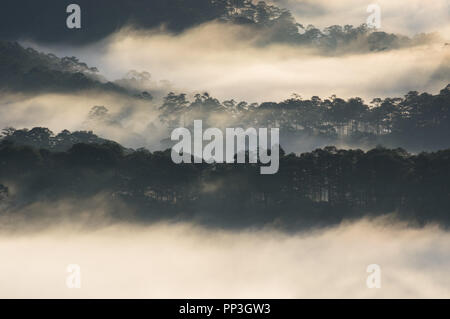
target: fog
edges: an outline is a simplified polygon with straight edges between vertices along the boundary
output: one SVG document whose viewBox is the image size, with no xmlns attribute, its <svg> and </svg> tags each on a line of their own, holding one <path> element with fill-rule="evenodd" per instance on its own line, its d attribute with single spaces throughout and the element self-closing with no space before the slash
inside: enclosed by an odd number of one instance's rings
<svg viewBox="0 0 450 319">
<path fill-rule="evenodd" d="M 400 97 L 412 90 L 436 94 L 450 82 L 450 46 L 444 44 L 449 20 L 442 20 L 441 15 L 446 13 L 445 1 L 437 1 L 426 5 L 417 1 L 407 2 L 403 1 L 395 5 L 382 1 L 383 27 L 404 25 L 410 35 L 426 31 L 439 31 L 440 35 L 416 38 L 413 46 L 400 49 L 377 52 L 368 52 L 364 41 L 356 41 L 333 52 L 286 44 L 261 44 L 264 33 L 243 25 L 208 23 L 174 34 L 161 27 L 156 29 L 138 31 L 130 27 L 123 28 L 111 36 L 91 45 L 73 47 L 27 42 L 22 42 L 45 52 L 53 52 L 60 56 L 75 56 L 92 66 L 98 67 L 102 76 L 106 79 L 128 88 L 133 87 L 138 91 L 148 91 L 156 98 L 151 102 L 113 93 L 97 92 L 92 91 L 61 94 L 42 92 L 32 95 L 0 94 L 0 127 L 30 128 L 37 126 L 48 127 L 56 133 L 62 130 L 92 130 L 99 136 L 117 141 L 127 147 L 146 147 L 152 150 L 161 149 L 160 141 L 169 137 L 168 128 L 163 128 L 158 117 L 162 98 L 170 91 L 177 93 L 187 93 L 189 97 L 207 91 L 212 96 L 222 101 L 227 100 L 254 102 L 281 101 L 289 98 L 295 93 L 306 99 L 315 96 L 326 98 L 334 94 L 341 98 L 362 97 L 368 104 L 373 98 Z M 351 8 L 357 9 L 364 3 L 354 0 L 347 0 L 333 3 L 285 0 L 280 3 L 313 19 L 319 19 L 328 25 L 335 23 L 344 24 L 353 19 Z M 288 151 L 303 152 L 323 145 L 314 139 L 288 147 Z M 109 111 L 105 117 L 92 119 L 87 118 L 92 106 L 106 106 Z M 122 79 L 131 70 L 152 74 L 142 82 Z M 414 17 L 415 30 L 404 24 L 410 17 Z M 215 118 L 216 126 L 226 126 L 225 119 Z M 411 10 L 424 13 L 420 16 L 408 15 Z M 394 27 L 392 31 L 399 32 L 403 30 Z"/>
<path fill-rule="evenodd" d="M 2 212 L 7 205 L 0 202 L 0 298 L 450 298 L 450 233 L 434 224 L 419 228 L 399 221 L 392 216 L 346 223 L 336 226 L 288 234 L 274 228 L 233 230 L 202 226 L 185 222 L 133 223 L 133 211 L 102 193 L 87 203 L 75 199 L 47 204 L 37 202 Z M 95 134 L 133 148 L 146 147 L 153 151 L 161 148 L 160 140 L 169 137 L 169 131 L 159 120 L 161 98 L 170 91 L 191 95 L 207 91 L 217 99 L 253 102 L 281 101 L 296 93 L 305 98 L 316 96 L 327 98 L 334 94 L 342 98 L 361 97 L 368 103 L 375 97 L 400 97 L 412 90 L 436 94 L 450 82 L 450 33 L 449 0 L 433 0 L 433 4 L 420 0 L 380 1 L 382 30 L 414 36 L 423 32 L 439 32 L 439 34 L 415 38 L 414 46 L 369 53 L 363 41 L 357 41 L 334 52 L 285 44 L 264 42 L 264 33 L 242 25 L 208 23 L 174 34 L 162 28 L 140 31 L 127 27 L 95 44 L 74 47 L 25 41 L 21 43 L 58 56 L 75 56 L 92 66 L 98 67 L 102 76 L 120 85 L 150 92 L 156 98 L 151 101 L 113 92 L 81 91 L 70 93 L 39 92 L 34 94 L 0 92 L 0 127 L 30 128 L 38 126 L 50 128 L 55 134 L 63 130 L 92 130 Z M 272 0 L 275 4 L 291 9 L 300 24 L 325 27 L 335 24 L 356 26 L 366 22 L 368 2 L 359 0 Z M 66 285 L 67 267 L 72 264 L 81 266 L 81 289 L 69 289 Z M 381 266 L 381 289 L 367 289 L 367 266 L 372 264 Z M 308 151 L 318 143 L 314 137 L 309 140 L 290 141 L 289 151 Z M 122 79 L 130 70 L 147 71 L 152 77 L 138 83 Z M 100 116 L 88 116 L 93 106 L 105 106 L 109 112 Z M 11 198 L 20 192 L 19 185 L 8 181 Z M 213 183 L 201 185 L 205 193 L 216 191 L 220 187 Z M 217 126 L 226 126 L 225 117 L 216 116 Z"/>
<path fill-rule="evenodd" d="M 100 136 L 114 140 L 129 147 L 146 147 L 152 150 L 159 149 L 160 140 L 169 136 L 169 132 L 161 127 L 157 110 L 162 97 L 170 91 L 191 95 L 207 91 L 217 99 L 254 102 L 281 101 L 290 97 L 295 93 L 305 98 L 316 96 L 327 98 L 334 94 L 341 98 L 360 97 L 369 102 L 376 97 L 400 97 L 412 90 L 436 94 L 450 82 L 450 46 L 444 44 L 448 35 L 448 1 L 436 0 L 433 4 L 403 0 L 393 3 L 381 0 L 383 30 L 414 35 L 421 32 L 436 31 L 440 34 L 416 38 L 414 46 L 400 49 L 377 52 L 367 52 L 367 43 L 358 41 L 332 52 L 286 44 L 274 44 L 260 45 L 266 35 L 246 26 L 209 22 L 174 35 L 162 26 L 158 29 L 137 31 L 129 26 L 94 44 L 76 47 L 27 42 L 22 42 L 45 52 L 53 52 L 61 56 L 77 56 L 80 60 L 97 67 L 105 78 L 125 86 L 134 86 L 136 82 L 120 80 L 131 70 L 146 71 L 152 76 L 136 86 L 139 91 L 147 90 L 156 98 L 152 103 L 111 93 L 79 92 L 72 94 L 54 94 L 46 91 L 39 94 L 14 96 L 2 94 L 0 98 L 0 127 L 11 126 L 18 128 L 40 126 L 48 127 L 56 132 L 66 129 L 73 130 L 92 130 Z M 356 0 L 333 1 L 281 0 L 275 2 L 294 11 L 302 24 L 321 22 L 325 25 L 352 23 L 358 26 L 367 14 L 365 2 Z M 107 118 L 86 121 L 89 110 L 97 104 L 109 108 Z M 293 149 L 304 151 L 303 147 Z"/>
<path fill-rule="evenodd" d="M 95 230 L 81 231 L 77 225 L 65 224 L 45 230 L 30 232 L 3 232 L 0 236 L 0 298 L 253 298 L 386 298 L 390 297 L 413 298 L 450 298 L 450 234 L 433 226 L 420 229 L 413 229 L 384 220 L 364 221 L 323 230 L 318 230 L 291 235 L 269 230 L 261 230 L 234 232 L 204 229 L 190 224 L 157 224 L 150 226 L 141 226 L 118 224 L 101 227 Z M 70 289 L 66 287 L 67 267 L 70 263 L 81 266 L 81 289 Z M 366 287 L 367 267 L 371 264 L 378 264 L 381 268 L 381 289 L 370 289 Z"/>
<path fill-rule="evenodd" d="M 232 98 L 251 102 L 278 101 L 287 98 L 294 92 L 309 98 L 314 95 L 326 97 L 336 94 L 344 98 L 359 96 L 367 99 L 402 94 L 411 89 L 436 92 L 450 79 L 435 80 L 432 75 L 449 54 L 448 49 L 443 48 L 442 43 L 379 53 L 363 54 L 349 54 L 342 56 L 323 56 L 315 52 L 284 45 L 273 45 L 269 47 L 260 48 L 247 45 L 239 41 L 240 33 L 237 29 L 231 38 L 220 36 L 220 27 L 212 25 L 198 28 L 176 38 L 169 35 L 150 35 L 125 32 L 116 36 L 109 44 L 108 52 L 103 59 L 103 69 L 120 74 L 131 68 L 147 70 L 157 78 L 166 77 L 182 90 L 195 91 L 206 91 L 221 99 Z"/>
<path fill-rule="evenodd" d="M 0 101 L 0 128 L 13 127 L 17 129 L 37 127 L 47 127 L 56 134 L 65 129 L 72 131 L 83 130 L 92 130 L 95 134 L 133 148 L 146 147 L 151 150 L 159 149 L 160 140 L 170 135 L 160 124 L 158 116 L 159 112 L 156 104 L 149 101 L 132 98 L 113 93 L 107 94 L 95 91 L 88 91 L 81 94 L 61 94 L 47 93 L 35 95 L 19 94 L 2 94 Z M 95 106 L 104 106 L 108 109 L 108 113 L 100 117 L 89 117 L 90 110 Z"/>
<path fill-rule="evenodd" d="M 196 93 L 208 92 L 220 101 L 231 100 L 252 102 L 283 101 L 295 93 L 305 98 L 316 96 L 327 98 L 334 94 L 343 98 L 360 97 L 369 102 L 376 97 L 400 97 L 412 90 L 436 94 L 450 82 L 450 48 L 438 35 L 417 41 L 415 46 L 390 51 L 354 53 L 358 47 L 366 44 L 356 41 L 336 54 L 287 44 L 257 45 L 263 35 L 243 26 L 207 23 L 177 34 L 172 34 L 163 28 L 142 31 L 126 28 L 93 45 L 74 47 L 25 43 L 45 52 L 53 52 L 61 56 L 76 56 L 92 66 L 97 66 L 107 79 L 125 86 L 136 86 L 136 82 L 120 80 L 131 70 L 151 73 L 151 78 L 139 83 L 135 89 L 149 91 L 155 98 L 154 102 L 144 101 L 111 93 L 85 92 L 70 94 L 55 94 L 48 92 L 32 95 L 11 96 L 2 94 L 0 98 L 0 127 L 10 126 L 18 128 L 40 126 L 48 127 L 56 133 L 64 129 L 75 130 L 92 130 L 99 136 L 114 140 L 128 147 L 146 147 L 152 150 L 160 149 L 160 140 L 169 137 L 169 132 L 160 125 L 157 108 L 161 103 L 161 98 L 170 91 L 187 93 L 191 97 Z M 86 121 L 89 110 L 95 105 L 102 105 L 110 109 L 107 118 Z M 301 145 L 293 147 L 292 151 L 310 150 Z M 312 140 L 313 148 L 319 145 Z"/>
<path fill-rule="evenodd" d="M 0 99 L 0 129 L 11 127 L 18 129 L 30 129 L 34 127 L 46 127 L 56 134 L 66 129 L 72 132 L 77 131 L 91 131 L 100 137 L 114 141 L 128 148 L 136 149 L 144 147 L 152 151 L 167 149 L 167 145 L 160 141 L 170 138 L 170 132 L 174 128 L 169 128 L 159 120 L 161 101 L 145 101 L 116 94 L 105 94 L 101 92 L 92 91 L 81 94 L 57 94 L 51 93 L 35 95 L 19 94 L 3 94 Z M 283 138 L 282 145 L 286 151 L 299 153 L 307 152 L 319 147 L 328 145 L 326 139 L 315 137 L 304 138 L 299 139 Z M 213 114 L 206 114 L 202 117 L 207 119 L 217 127 L 223 128 L 234 125 L 232 116 Z M 95 116 L 90 115 L 90 111 L 95 106 L 105 106 L 108 110 L 107 114 Z M 336 141 L 337 146 L 341 148 L 351 148 L 343 142 Z M 359 145 L 362 149 L 366 149 L 366 145 Z M 194 123 L 186 123 L 187 126 Z"/>
<path fill-rule="evenodd" d="M 0 127 L 30 128 L 38 126 L 47 127 L 56 133 L 62 130 L 93 130 L 95 134 L 133 148 L 145 147 L 151 150 L 161 149 L 160 140 L 170 137 L 168 129 L 163 127 L 158 117 L 162 98 L 169 90 L 188 93 L 191 99 L 194 93 L 206 91 L 222 101 L 230 99 L 250 102 L 281 101 L 290 97 L 295 92 L 307 99 L 315 95 L 325 98 L 335 94 L 340 97 L 346 98 L 358 96 L 369 102 L 376 97 L 400 97 L 412 90 L 436 94 L 450 82 L 450 50 L 439 43 L 383 52 L 334 56 L 325 56 L 303 49 L 286 46 L 271 46 L 264 49 L 251 46 L 239 42 L 233 47 L 231 39 L 210 37 L 213 26 L 204 26 L 183 35 L 153 34 L 124 31 L 108 41 L 102 56 L 98 56 L 101 69 L 113 74 L 126 74 L 130 69 L 151 71 L 153 79 L 138 89 L 156 92 L 155 100 L 151 102 L 113 93 L 96 92 L 92 91 L 63 94 L 44 92 L 35 95 L 17 94 L 1 94 L 0 99 Z M 303 152 L 323 145 L 316 140 L 306 141 L 301 140 L 299 145 L 290 145 L 288 151 Z M 89 112 L 93 106 L 105 106 L 109 111 L 105 118 L 88 119 Z M 172 86 L 154 84 L 164 78 L 170 78 Z M 225 119 L 215 118 L 213 122 L 219 127 L 226 126 Z"/>
<path fill-rule="evenodd" d="M 173 86 L 173 91 L 191 93 L 207 91 L 212 95 L 220 99 L 245 100 L 249 102 L 280 101 L 296 93 L 308 98 L 314 95 L 328 97 L 334 94 L 344 98 L 358 96 L 369 100 L 375 97 L 400 96 L 411 90 L 425 91 L 436 93 L 450 81 L 450 73 L 448 67 L 449 48 L 437 35 L 433 42 L 418 40 L 417 46 L 396 50 L 368 53 L 353 53 L 355 48 L 366 44 L 356 42 L 347 47 L 341 49 L 340 54 L 331 56 L 325 52 L 289 45 L 270 45 L 262 47 L 255 44 L 262 34 L 256 34 L 246 27 L 209 23 L 186 31 L 177 35 L 171 34 L 163 30 L 143 31 L 135 31 L 127 28 L 93 46 L 81 47 L 33 46 L 48 52 L 55 52 L 61 55 L 74 55 L 96 67 L 110 80 L 120 78 L 130 70 L 146 71 L 150 73 L 155 81 L 168 80 Z M 436 71 L 441 68 L 447 68 L 440 76 L 436 76 Z"/>
</svg>

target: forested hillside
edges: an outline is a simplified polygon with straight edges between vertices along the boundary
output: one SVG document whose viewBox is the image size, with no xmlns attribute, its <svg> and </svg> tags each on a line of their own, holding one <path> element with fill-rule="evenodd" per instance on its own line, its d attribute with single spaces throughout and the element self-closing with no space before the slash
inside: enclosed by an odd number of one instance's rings
<svg viewBox="0 0 450 319">
<path fill-rule="evenodd" d="M 0 145 L 0 197 L 7 214 L 22 214 L 35 203 L 55 203 L 66 200 L 75 200 L 81 203 L 101 195 L 111 204 L 107 214 L 130 221 L 154 221 L 158 220 L 193 221 L 219 227 L 245 227 L 270 225 L 295 230 L 311 226 L 325 226 L 352 219 L 393 214 L 400 219 L 416 225 L 433 222 L 450 226 L 450 150 L 412 155 L 401 149 L 377 148 L 367 152 L 359 150 L 338 150 L 333 146 L 300 155 L 282 153 L 279 173 L 274 175 L 259 175 L 259 164 L 201 164 L 174 164 L 170 157 L 170 150 L 151 153 L 143 149 L 127 153 L 116 143 L 94 144 L 77 144 L 65 152 L 56 152 L 17 145 L 4 140 Z"/>
</svg>

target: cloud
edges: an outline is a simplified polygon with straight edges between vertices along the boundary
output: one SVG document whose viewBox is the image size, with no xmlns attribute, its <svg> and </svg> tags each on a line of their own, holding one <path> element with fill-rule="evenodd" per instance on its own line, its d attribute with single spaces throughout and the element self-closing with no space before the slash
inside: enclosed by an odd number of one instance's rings
<svg viewBox="0 0 450 319">
<path fill-rule="evenodd" d="M 222 100 L 232 98 L 251 102 L 276 101 L 286 99 L 294 92 L 306 97 L 314 96 L 327 97 L 335 94 L 345 98 L 359 96 L 369 100 L 375 97 L 401 96 L 411 90 L 428 91 L 437 94 L 450 80 L 450 75 L 438 78 L 432 76 L 449 57 L 449 49 L 441 42 L 390 51 L 332 56 L 324 55 L 314 50 L 287 45 L 273 45 L 262 47 L 254 46 L 254 38 L 245 27 L 206 24 L 178 35 L 165 33 L 139 32 L 124 30 L 105 42 L 104 54 L 97 58 L 98 65 L 111 77 L 126 73 L 128 69 L 147 70 L 157 79 L 169 79 L 179 91 L 185 91 L 189 93 L 207 91 Z M 357 47 L 362 43 L 355 42 L 350 46 Z M 224 28 L 229 28 L 228 32 L 224 32 Z"/>
<path fill-rule="evenodd" d="M 157 224 L 150 226 L 136 226 L 123 224 L 111 225 L 88 231 L 66 224 L 44 231 L 27 233 L 1 234 L 0 239 L 0 254 L 5 257 L 0 265 L 0 298 L 232 298 L 412 298 L 450 298 L 450 256 L 449 252 L 450 234 L 433 226 L 421 229 L 410 229 L 378 220 L 357 222 L 323 230 L 318 230 L 291 235 L 267 230 L 234 232 L 211 230 L 188 224 Z M 78 264 L 81 268 L 81 289 L 67 289 L 66 284 L 66 267 L 70 264 Z M 371 264 L 378 264 L 381 268 L 382 289 L 370 289 L 366 288 L 367 268 Z"/>
</svg>

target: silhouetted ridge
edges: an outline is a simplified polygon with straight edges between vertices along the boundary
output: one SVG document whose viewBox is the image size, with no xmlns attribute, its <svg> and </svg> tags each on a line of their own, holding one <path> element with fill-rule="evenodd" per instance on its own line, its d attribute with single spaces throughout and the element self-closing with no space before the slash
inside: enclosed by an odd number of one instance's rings
<svg viewBox="0 0 450 319">
<path fill-rule="evenodd" d="M 450 150 L 412 155 L 401 149 L 376 148 L 366 152 L 359 150 L 339 150 L 332 146 L 299 155 L 281 154 L 279 174 L 271 175 L 259 175 L 259 164 L 187 164 L 175 165 L 170 158 L 170 150 L 151 153 L 143 149 L 128 153 L 117 143 L 91 144 L 75 144 L 66 152 L 56 152 L 24 146 L 15 145 L 10 141 L 2 141 L 0 145 L 0 197 L 4 212 L 19 213 L 32 203 L 54 203 L 60 200 L 88 200 L 101 193 L 113 207 L 109 214 L 137 222 L 164 220 L 190 221 L 217 227 L 230 227 L 234 228 L 272 226 L 293 230 L 317 226 L 327 226 L 351 219 L 379 216 L 392 213 L 398 218 L 416 225 L 434 222 L 446 227 L 450 225 Z M 8 188 L 14 185 L 14 195 L 8 197 Z"/>
<path fill-rule="evenodd" d="M 28 146 L 39 149 L 43 149 L 55 151 L 66 151 L 73 147 L 76 144 L 82 143 L 87 144 L 93 144 L 116 143 L 111 141 L 101 138 L 96 135 L 91 131 L 79 131 L 71 133 L 70 131 L 64 130 L 56 135 L 53 132 L 46 128 L 36 127 L 30 130 L 26 129 L 17 130 L 13 128 L 7 128 L 3 130 L 2 139 L 5 142 L 10 142 L 17 145 Z"/>
<path fill-rule="evenodd" d="M 112 92 L 131 95 L 135 95 L 139 92 L 133 92 L 113 83 L 106 81 L 103 77 L 99 75 L 97 69 L 79 61 L 76 57 L 66 57 L 60 58 L 52 54 L 47 54 L 39 52 L 31 48 L 25 48 L 16 42 L 0 41 L 0 90 L 43 93 L 50 92 L 76 92 L 82 90 L 99 90 L 111 93 Z"/>
</svg>

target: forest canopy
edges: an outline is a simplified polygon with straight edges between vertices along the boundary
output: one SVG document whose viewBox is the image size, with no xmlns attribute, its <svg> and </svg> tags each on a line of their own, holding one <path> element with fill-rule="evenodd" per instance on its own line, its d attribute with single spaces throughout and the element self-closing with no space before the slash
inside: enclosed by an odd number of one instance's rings
<svg viewBox="0 0 450 319">
<path fill-rule="evenodd" d="M 153 152 L 142 149 L 134 151 L 127 150 L 116 143 L 90 144 L 76 144 L 66 151 L 58 152 L 19 145 L 4 139 L 0 144 L 0 197 L 3 214 L 31 214 L 36 218 L 45 211 L 33 212 L 33 204 L 57 203 L 65 200 L 88 201 L 100 195 L 111 205 L 106 212 L 115 218 L 139 222 L 164 220 L 179 221 L 192 221 L 217 227 L 256 227 L 271 226 L 291 230 L 297 230 L 312 226 L 327 226 L 347 220 L 390 214 L 413 225 L 421 225 L 435 222 L 446 226 L 450 226 L 450 150 L 412 155 L 401 149 L 388 149 L 379 147 L 366 152 L 359 150 L 340 150 L 335 147 L 328 147 L 299 155 L 281 153 L 279 173 L 274 175 L 259 175 L 259 164 L 174 164 L 170 157 L 170 150 Z"/>
</svg>

